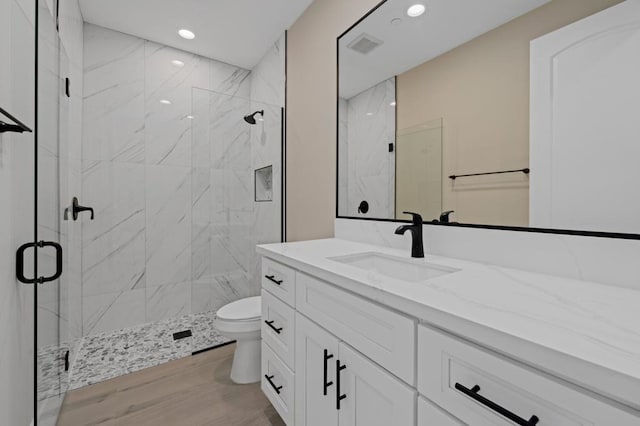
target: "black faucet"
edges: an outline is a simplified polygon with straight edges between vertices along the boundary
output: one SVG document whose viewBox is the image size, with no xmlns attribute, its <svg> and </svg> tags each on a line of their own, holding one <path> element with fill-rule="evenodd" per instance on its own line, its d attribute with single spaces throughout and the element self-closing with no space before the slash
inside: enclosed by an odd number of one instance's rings
<svg viewBox="0 0 640 426">
<path fill-rule="evenodd" d="M 410 231 L 412 235 L 412 243 L 411 256 L 414 258 L 424 258 L 423 237 L 423 220 L 420 214 L 411 212 L 403 212 L 403 214 L 409 214 L 413 216 L 413 223 L 410 225 L 403 225 L 399 227 L 395 230 L 395 234 L 399 235 L 403 235 L 406 231 Z"/>
</svg>

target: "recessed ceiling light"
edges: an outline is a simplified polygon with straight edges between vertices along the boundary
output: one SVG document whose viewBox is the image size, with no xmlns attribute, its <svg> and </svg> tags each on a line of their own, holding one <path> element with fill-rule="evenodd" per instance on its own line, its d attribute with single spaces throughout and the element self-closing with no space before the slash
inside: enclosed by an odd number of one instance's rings
<svg viewBox="0 0 640 426">
<path fill-rule="evenodd" d="M 184 66 L 184 62 L 183 62 L 179 60 L 172 60 L 171 63 L 176 66 L 179 67 L 180 67 Z"/>
<path fill-rule="evenodd" d="M 411 17 L 417 17 L 421 15 L 425 12 L 425 6 L 421 4 L 414 4 L 407 9 L 407 15 Z"/>
<path fill-rule="evenodd" d="M 186 29 L 180 29 L 178 32 L 179 35 L 185 39 L 186 39 L 190 40 L 195 38 L 195 34 L 191 31 Z"/>
<path fill-rule="evenodd" d="M 389 105 L 392 107 L 395 107 L 396 105 L 396 101 L 392 101 Z"/>
<path fill-rule="evenodd" d="M 372 116 L 375 115 L 371 112 L 367 112 L 366 115 L 368 116 Z"/>
<path fill-rule="evenodd" d="M 189 119 L 193 119 L 196 118 L 192 115 L 187 115 L 186 118 Z"/>
<path fill-rule="evenodd" d="M 164 99 L 163 99 L 159 101 L 161 102 L 160 103 L 167 105 L 170 105 L 171 103 L 171 101 Z"/>
</svg>

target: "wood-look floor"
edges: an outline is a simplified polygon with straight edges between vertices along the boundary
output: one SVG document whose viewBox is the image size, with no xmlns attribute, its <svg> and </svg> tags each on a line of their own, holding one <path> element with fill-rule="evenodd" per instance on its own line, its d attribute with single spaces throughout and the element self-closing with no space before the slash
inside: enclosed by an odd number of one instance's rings
<svg viewBox="0 0 640 426">
<path fill-rule="evenodd" d="M 188 357 L 73 391 L 68 393 L 61 409 L 58 426 L 111 425 L 125 426 L 130 425 L 143 426 L 147 425 L 160 426 L 284 426 L 283 422 L 261 391 L 259 383 L 248 385 L 235 385 L 229 378 L 235 345 L 229 345 L 197 355 Z"/>
</svg>

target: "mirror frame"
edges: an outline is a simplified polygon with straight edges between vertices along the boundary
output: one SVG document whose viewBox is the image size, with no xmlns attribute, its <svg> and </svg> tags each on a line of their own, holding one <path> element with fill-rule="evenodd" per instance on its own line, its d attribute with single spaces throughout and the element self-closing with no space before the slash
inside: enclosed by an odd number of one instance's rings
<svg viewBox="0 0 640 426">
<path fill-rule="evenodd" d="M 399 219 L 373 218 L 369 218 L 353 216 L 340 216 L 339 211 L 339 139 L 338 135 L 339 127 L 339 118 L 340 59 L 340 39 L 377 10 L 379 8 L 389 0 L 382 0 L 338 36 L 336 40 L 336 140 L 336 181 L 335 185 L 336 191 L 335 215 L 337 219 L 343 219 L 373 221 L 404 223 L 411 223 L 411 220 Z M 601 231 L 589 231 L 564 229 L 542 228 L 476 224 L 466 223 L 442 223 L 424 222 L 425 225 L 484 229 L 552 234 L 594 237 L 600 237 L 633 240 L 640 240 L 640 234 L 607 232 Z"/>
</svg>

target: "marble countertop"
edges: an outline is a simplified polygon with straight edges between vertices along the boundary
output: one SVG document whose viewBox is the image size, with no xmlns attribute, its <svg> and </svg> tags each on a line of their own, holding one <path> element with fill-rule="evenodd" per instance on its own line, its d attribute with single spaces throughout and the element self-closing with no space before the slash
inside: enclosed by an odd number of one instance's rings
<svg viewBox="0 0 640 426">
<path fill-rule="evenodd" d="M 334 261 L 330 257 L 367 252 L 377 252 L 410 259 L 409 253 L 401 250 L 338 239 L 325 239 L 312 241 L 259 245 L 258 254 L 286 263 L 299 270 L 314 275 L 335 285 L 378 302 L 549 373 L 640 410 L 640 291 L 443 257 L 427 255 L 424 262 L 455 268 L 461 271 L 417 283 L 409 283 Z"/>
</svg>

